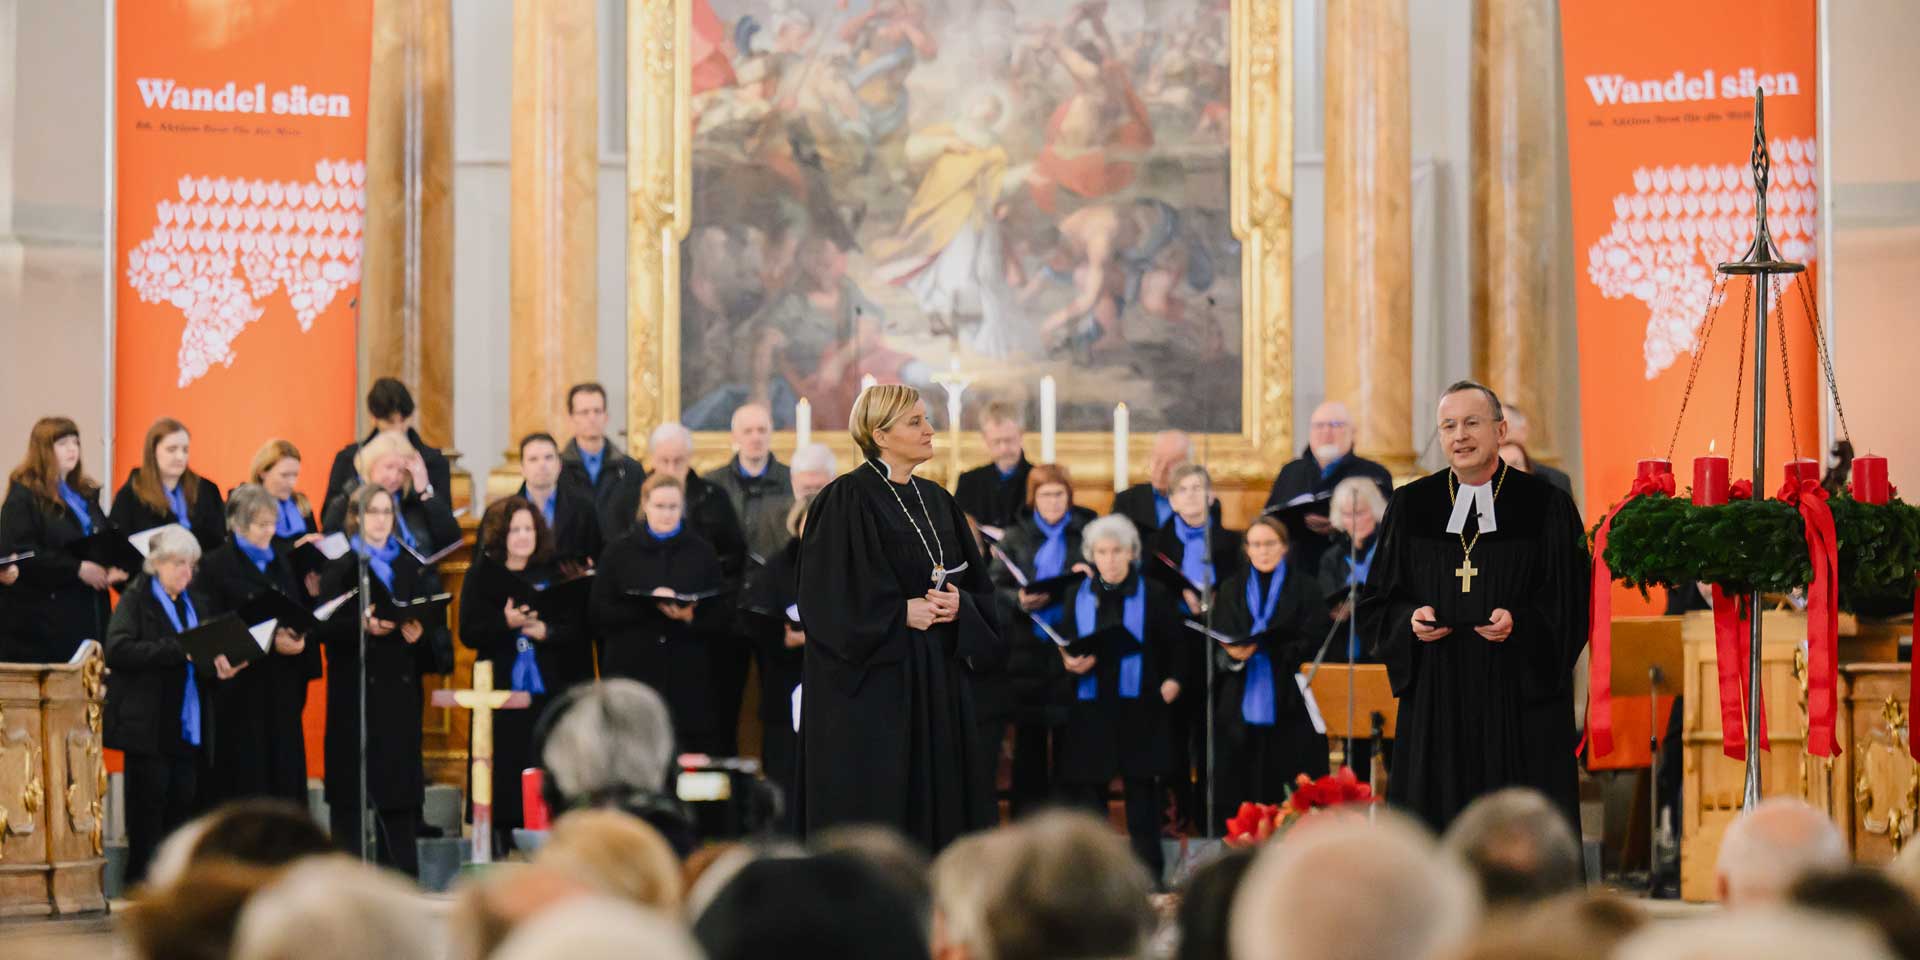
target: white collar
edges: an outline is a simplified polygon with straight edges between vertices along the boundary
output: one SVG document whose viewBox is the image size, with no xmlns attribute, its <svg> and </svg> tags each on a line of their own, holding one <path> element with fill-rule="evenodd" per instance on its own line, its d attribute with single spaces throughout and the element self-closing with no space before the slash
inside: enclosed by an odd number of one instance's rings
<svg viewBox="0 0 1920 960">
<path fill-rule="evenodd" d="M 1498 474 L 1496 470 L 1496 475 L 1483 484 L 1475 485 L 1459 483 L 1451 515 L 1446 528 L 1447 533 L 1463 534 L 1470 504 L 1474 507 L 1478 533 L 1497 531 L 1497 525 L 1494 507 L 1494 483 Z"/>
</svg>

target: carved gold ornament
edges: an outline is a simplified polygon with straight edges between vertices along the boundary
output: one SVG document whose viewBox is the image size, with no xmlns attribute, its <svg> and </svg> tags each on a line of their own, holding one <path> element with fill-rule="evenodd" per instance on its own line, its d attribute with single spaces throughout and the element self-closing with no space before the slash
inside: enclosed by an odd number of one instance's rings
<svg viewBox="0 0 1920 960">
<path fill-rule="evenodd" d="M 1920 807 L 1920 769 L 1909 756 L 1907 749 L 1909 707 L 1890 696 L 1882 702 L 1879 720 L 1867 729 L 1857 752 L 1858 772 L 1854 785 L 1854 797 L 1862 828 L 1866 833 L 1885 835 L 1897 853 L 1915 833 L 1915 810 Z"/>
</svg>

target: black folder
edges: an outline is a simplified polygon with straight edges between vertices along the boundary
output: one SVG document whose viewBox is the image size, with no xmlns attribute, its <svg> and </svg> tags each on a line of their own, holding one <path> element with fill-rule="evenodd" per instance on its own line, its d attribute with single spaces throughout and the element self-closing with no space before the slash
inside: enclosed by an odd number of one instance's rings
<svg viewBox="0 0 1920 960">
<path fill-rule="evenodd" d="M 1152 557 L 1143 567 L 1143 574 L 1166 585 L 1177 593 L 1186 590 L 1191 590 L 1201 597 L 1203 602 L 1210 596 L 1211 588 L 1205 587 L 1190 580 L 1186 577 L 1180 566 L 1164 553 L 1155 552 Z"/>
<path fill-rule="evenodd" d="M 451 593 L 443 593 L 403 600 L 393 597 L 389 590 L 377 578 L 371 581 L 374 596 L 372 615 L 378 619 L 398 624 L 414 619 L 425 625 L 444 624 L 446 620 L 446 610 L 453 598 Z"/>
<path fill-rule="evenodd" d="M 415 548 L 402 542 L 402 547 L 419 562 L 422 567 L 430 567 L 460 549 L 464 544 L 463 540 L 456 539 L 453 543 L 443 547 L 430 554 L 423 555 Z"/>
<path fill-rule="evenodd" d="M 191 658 L 197 672 L 204 675 L 215 674 L 215 660 L 224 654 L 231 666 L 237 667 L 266 655 L 271 643 L 270 633 L 265 644 L 256 637 L 244 619 L 231 612 L 206 621 L 178 635 L 178 642 Z"/>
<path fill-rule="evenodd" d="M 625 598 L 635 602 L 653 601 L 685 606 L 726 593 L 724 586 L 690 592 L 675 592 L 670 596 L 654 594 L 655 586 L 646 588 L 630 588 L 624 591 Z"/>
<path fill-rule="evenodd" d="M 1306 520 L 1309 516 L 1330 517 L 1332 492 L 1321 494 L 1304 493 L 1284 503 L 1267 506 L 1262 514 L 1275 516 L 1291 531 L 1307 529 Z"/>
<path fill-rule="evenodd" d="M 1489 621 L 1474 621 L 1461 619 L 1463 620 L 1424 620 L 1418 621 L 1424 626 L 1431 628 L 1449 628 L 1455 633 L 1471 632 L 1478 627 L 1489 626 Z"/>
<path fill-rule="evenodd" d="M 27 550 L 4 556 L 0 556 L 0 568 L 13 565 L 31 559 L 36 555 L 35 551 Z"/>
<path fill-rule="evenodd" d="M 1186 626 L 1200 634 L 1221 644 L 1230 646 L 1253 645 L 1262 647 L 1285 639 L 1285 633 L 1278 629 L 1264 631 L 1257 634 L 1242 635 L 1211 629 L 1201 622 L 1189 619 L 1184 621 Z"/>
<path fill-rule="evenodd" d="M 142 571 L 145 557 L 126 536 L 113 529 L 104 529 L 70 543 L 67 551 L 83 560 L 91 561 L 103 567 L 119 569 L 133 575 Z"/>
<path fill-rule="evenodd" d="M 798 614 L 798 603 L 788 605 L 783 611 L 757 605 L 748 605 L 740 607 L 740 612 L 758 620 L 768 629 L 791 626 L 798 630 L 802 627 Z"/>
<path fill-rule="evenodd" d="M 320 572 L 330 560 L 347 555 L 351 550 L 350 542 L 341 534 L 330 534 L 320 541 L 304 543 L 288 551 L 287 555 L 298 573 L 302 575 Z"/>
<path fill-rule="evenodd" d="M 586 610 L 596 574 L 590 569 L 578 576 L 550 582 L 543 587 L 528 586 L 524 596 L 516 594 L 515 599 L 532 609 L 543 622 L 552 622 L 566 618 L 564 612 Z"/>
<path fill-rule="evenodd" d="M 1030 618 L 1053 642 L 1070 656 L 1083 657 L 1088 655 L 1121 657 L 1140 652 L 1142 645 L 1122 624 L 1098 629 L 1089 634 L 1069 639 L 1036 615 L 1029 614 Z"/>
<path fill-rule="evenodd" d="M 310 610 L 276 590 L 264 590 L 249 598 L 240 605 L 237 612 L 242 621 L 250 626 L 273 620 L 277 625 L 299 634 L 307 634 L 320 622 Z"/>
<path fill-rule="evenodd" d="M 1084 572 L 1070 571 L 1063 574 L 1033 581 L 1026 572 L 997 546 L 991 546 L 991 553 L 1000 560 L 1012 576 L 1019 588 L 1029 593 L 1049 596 L 1049 603 L 1058 602 L 1072 589 L 1076 588 L 1085 577 Z"/>
</svg>

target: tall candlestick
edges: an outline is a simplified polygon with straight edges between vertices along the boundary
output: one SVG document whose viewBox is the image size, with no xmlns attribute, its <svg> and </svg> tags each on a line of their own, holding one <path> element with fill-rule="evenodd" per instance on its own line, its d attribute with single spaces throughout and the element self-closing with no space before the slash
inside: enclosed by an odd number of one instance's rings
<svg viewBox="0 0 1920 960">
<path fill-rule="evenodd" d="M 1869 454 L 1854 457 L 1851 469 L 1852 495 L 1858 502 L 1881 505 L 1888 503 L 1891 493 L 1888 477 L 1888 462 L 1886 457 Z"/>
<path fill-rule="evenodd" d="M 1728 457 L 1708 455 L 1694 458 L 1692 503 L 1701 506 L 1719 506 L 1729 503 L 1730 477 L 1730 462 Z"/>
<path fill-rule="evenodd" d="M 1787 479 L 1797 486 L 1808 481 L 1818 483 L 1820 479 L 1820 462 L 1811 459 L 1799 458 L 1788 462 L 1785 466 L 1785 475 Z"/>
<path fill-rule="evenodd" d="M 1114 457 L 1114 489 L 1116 493 L 1126 490 L 1128 483 L 1128 457 L 1129 413 L 1125 402 L 1116 404 L 1113 415 Z"/>
<path fill-rule="evenodd" d="M 1057 422 L 1056 399 L 1056 384 L 1052 375 L 1042 377 L 1040 387 L 1041 460 L 1046 463 L 1056 463 L 1056 440 Z"/>
<path fill-rule="evenodd" d="M 803 397 L 796 402 L 794 416 L 796 437 L 795 442 L 796 450 L 810 443 L 811 425 L 811 410 L 810 401 Z"/>
</svg>

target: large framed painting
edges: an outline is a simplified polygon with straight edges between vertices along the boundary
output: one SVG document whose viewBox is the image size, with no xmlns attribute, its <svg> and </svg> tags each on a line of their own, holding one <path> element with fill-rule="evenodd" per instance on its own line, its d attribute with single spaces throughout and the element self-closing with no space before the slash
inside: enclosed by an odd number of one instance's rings
<svg viewBox="0 0 1920 960">
<path fill-rule="evenodd" d="M 678 419 L 697 433 L 702 460 L 721 455 L 732 411 L 746 402 L 766 403 L 790 446 L 798 401 L 807 400 L 814 437 L 849 448 L 843 424 L 863 382 L 916 384 L 945 426 L 948 388 L 964 381 L 959 424 L 972 461 L 977 413 L 991 400 L 1022 406 L 1036 424 L 1042 377 L 1055 379 L 1058 457 L 1084 482 L 1111 480 L 1114 406 L 1126 403 L 1139 464 L 1154 431 L 1173 427 L 1204 436 L 1208 462 L 1223 476 L 1267 476 L 1290 447 L 1291 0 L 631 0 L 629 12 L 629 425 L 637 444 L 661 420 Z"/>
</svg>

